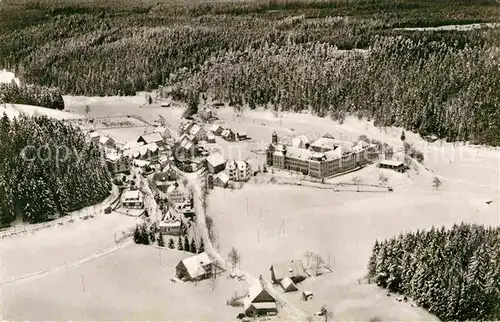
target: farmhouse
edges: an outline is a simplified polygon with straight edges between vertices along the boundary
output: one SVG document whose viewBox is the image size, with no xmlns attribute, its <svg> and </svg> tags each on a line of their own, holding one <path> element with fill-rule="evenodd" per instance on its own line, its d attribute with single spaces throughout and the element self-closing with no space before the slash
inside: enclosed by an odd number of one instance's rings
<svg viewBox="0 0 500 322">
<path fill-rule="evenodd" d="M 129 158 L 123 156 L 123 155 L 115 153 L 110 153 L 106 155 L 106 163 L 109 170 L 114 174 L 119 173 L 129 172 L 131 168 L 131 163 Z"/>
<path fill-rule="evenodd" d="M 144 207 L 144 203 L 142 194 L 140 190 L 127 190 L 122 193 L 121 199 L 121 203 L 122 207 L 132 209 L 143 209 Z"/>
<path fill-rule="evenodd" d="M 218 173 L 224 170 L 225 168 L 226 160 L 225 160 L 223 155 L 217 152 L 218 153 L 213 153 L 209 155 L 206 159 L 207 165 L 207 169 L 209 173 L 214 174 Z"/>
<path fill-rule="evenodd" d="M 354 169 L 363 165 L 370 161 L 369 154 L 374 151 L 375 145 L 364 142 L 359 142 L 355 143 L 349 142 L 339 141 L 329 138 L 319 138 L 307 149 L 294 146 L 289 146 L 282 144 L 278 144 L 278 138 L 276 133 L 272 134 L 272 142 L 268 147 L 266 151 L 266 162 L 268 166 L 272 166 L 281 169 L 295 171 L 318 178 L 323 178 Z M 300 146 L 302 144 L 296 140 L 295 143 Z M 304 142 L 303 146 L 307 146 Z"/>
<path fill-rule="evenodd" d="M 306 273 L 303 264 L 301 260 L 290 260 L 292 261 L 283 262 L 272 265 L 270 269 L 271 271 L 271 277 L 274 284 L 280 284 L 283 279 L 287 278 L 287 277 L 291 279 L 293 283 L 299 283 L 306 279 Z"/>
<path fill-rule="evenodd" d="M 213 264 L 207 253 L 204 252 L 185 259 L 179 262 L 176 267 L 176 277 L 183 280 L 192 281 L 196 281 L 205 279 L 211 277 L 213 273 Z"/>
<path fill-rule="evenodd" d="M 111 148 L 112 149 L 116 147 L 116 143 L 115 142 L 111 137 L 107 136 L 101 136 L 99 139 L 99 144 L 107 148 Z"/>
<path fill-rule="evenodd" d="M 216 119 L 214 111 L 212 109 L 204 107 L 199 113 L 198 113 L 201 119 L 206 122 L 210 122 L 212 119 Z"/>
<path fill-rule="evenodd" d="M 242 160 L 236 161 L 232 160 L 228 165 L 228 169 L 229 179 L 235 181 L 245 181 L 249 179 L 251 175 L 251 168 L 250 164 L 246 161 Z"/>
<path fill-rule="evenodd" d="M 236 137 L 235 133 L 230 129 L 224 129 L 221 134 L 222 138 L 226 140 L 227 141 L 235 141 Z"/>
<path fill-rule="evenodd" d="M 225 188 L 228 186 L 229 180 L 229 176 L 226 174 L 222 172 L 215 176 L 214 181 L 214 185 L 217 186 Z"/>
<path fill-rule="evenodd" d="M 162 145 L 164 140 L 161 134 L 157 132 L 155 132 L 153 133 L 147 134 L 140 136 L 137 142 L 141 142 L 144 144 L 149 144 L 154 143 L 158 145 Z"/>
<path fill-rule="evenodd" d="M 407 168 L 402 161 L 390 160 L 381 160 L 378 165 L 379 168 L 390 169 L 394 170 L 398 172 L 404 172 Z"/>
<path fill-rule="evenodd" d="M 221 126 L 217 124 L 213 124 L 210 128 L 210 130 L 214 135 L 219 136 L 221 135 L 224 130 Z"/>
<path fill-rule="evenodd" d="M 243 300 L 245 315 L 252 317 L 260 316 L 265 315 L 277 315 L 277 306 L 275 298 L 268 293 L 262 286 L 261 281 L 256 281 L 250 286 L 248 295 Z"/>
</svg>

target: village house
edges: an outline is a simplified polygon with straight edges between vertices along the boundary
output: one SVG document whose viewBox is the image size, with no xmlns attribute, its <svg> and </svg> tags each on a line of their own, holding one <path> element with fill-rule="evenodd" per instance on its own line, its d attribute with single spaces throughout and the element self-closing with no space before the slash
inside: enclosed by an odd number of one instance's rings
<svg viewBox="0 0 500 322">
<path fill-rule="evenodd" d="M 212 174 L 216 174 L 224 170 L 225 168 L 226 161 L 221 153 L 216 152 L 211 154 L 206 158 L 207 166 L 208 173 Z"/>
<path fill-rule="evenodd" d="M 248 295 L 243 300 L 245 315 L 249 317 L 256 317 L 266 315 L 277 315 L 277 308 L 276 299 L 266 290 L 262 286 L 261 282 L 258 280 L 253 283 L 249 289 Z"/>
<path fill-rule="evenodd" d="M 248 139 L 248 137 L 246 133 L 244 132 L 238 132 L 237 134 L 237 138 L 239 141 L 243 141 Z"/>
<path fill-rule="evenodd" d="M 228 186 L 229 181 L 229 177 L 226 173 L 222 172 L 221 172 L 217 174 L 214 179 L 214 186 L 217 186 L 225 188 Z"/>
<path fill-rule="evenodd" d="M 177 264 L 176 269 L 176 277 L 182 280 L 191 281 L 197 281 L 209 278 L 213 275 L 213 264 L 207 253 L 203 252 L 194 256 L 184 259 Z"/>
<path fill-rule="evenodd" d="M 360 141 L 356 143 L 339 141 L 329 138 L 322 137 L 317 140 L 307 149 L 294 146 L 289 146 L 282 144 L 278 144 L 278 138 L 276 133 L 272 134 L 272 142 L 268 147 L 266 151 L 266 165 L 281 169 L 299 172 L 303 174 L 318 178 L 324 178 L 355 169 L 369 163 L 371 159 L 369 156 L 373 152 L 375 145 Z"/>
<path fill-rule="evenodd" d="M 160 222 L 159 227 L 159 231 L 163 234 L 177 236 L 181 235 L 181 222 L 178 218 L 173 212 L 173 208 L 169 208 L 165 214 Z"/>
<path fill-rule="evenodd" d="M 127 190 L 122 193 L 121 198 L 121 204 L 123 208 L 136 209 L 143 209 L 144 207 L 144 203 L 142 194 L 140 190 Z"/>
<path fill-rule="evenodd" d="M 403 173 L 404 172 L 408 169 L 407 168 L 404 163 L 405 162 L 394 160 L 381 160 L 378 165 L 379 168 L 387 169 L 391 169 L 395 171 Z"/>
<path fill-rule="evenodd" d="M 100 138 L 101 134 L 99 132 L 93 131 L 89 131 L 91 132 L 88 132 L 87 136 L 89 140 L 90 141 L 95 143 L 99 143 Z"/>
<path fill-rule="evenodd" d="M 153 133 L 145 134 L 139 137 L 137 141 L 137 142 L 141 142 L 146 145 L 149 144 L 153 144 L 153 143 L 159 146 L 163 146 L 164 144 L 164 139 L 160 133 L 154 132 Z"/>
<path fill-rule="evenodd" d="M 246 161 L 242 160 L 236 161 L 233 160 L 229 162 L 228 167 L 228 175 L 230 180 L 237 181 L 247 181 L 251 176 L 251 168 L 250 164 Z"/>
<path fill-rule="evenodd" d="M 176 205 L 183 204 L 186 199 L 187 195 L 178 188 L 174 184 L 167 189 L 167 197 L 171 203 L 175 204 Z"/>
<path fill-rule="evenodd" d="M 221 136 L 221 137 L 227 141 L 235 141 L 236 137 L 235 133 L 230 129 L 226 129 L 222 131 Z"/>
<path fill-rule="evenodd" d="M 105 148 L 114 149 L 116 146 L 115 140 L 108 136 L 101 136 L 99 139 L 99 144 Z"/>
<path fill-rule="evenodd" d="M 207 133 L 207 142 L 210 143 L 216 143 L 216 138 L 214 133 L 210 131 L 208 132 Z"/>
<path fill-rule="evenodd" d="M 281 280 L 280 284 L 283 289 L 284 292 L 291 292 L 299 290 L 293 281 L 290 277 L 286 277 Z"/>
<path fill-rule="evenodd" d="M 210 128 L 210 130 L 214 135 L 219 136 L 221 135 L 224 130 L 221 126 L 217 124 L 213 124 Z"/>
<path fill-rule="evenodd" d="M 187 133 L 194 138 L 199 141 L 202 140 L 206 140 L 207 134 L 206 132 L 201 125 L 195 123 L 194 125 L 190 127 L 189 131 Z"/>
<path fill-rule="evenodd" d="M 303 264 L 301 260 L 292 260 L 288 261 L 274 264 L 270 267 L 272 281 L 276 284 L 280 284 L 282 280 L 287 277 L 291 279 L 293 283 L 299 283 L 306 279 L 306 273 Z"/>
<path fill-rule="evenodd" d="M 113 174 L 122 173 L 126 173 L 130 171 L 131 167 L 131 163 L 129 158 L 125 157 L 121 154 L 119 154 L 115 152 L 116 153 L 108 153 L 106 156 L 106 163 L 108 168 Z"/>
<path fill-rule="evenodd" d="M 157 133 L 160 134 L 163 139 L 164 140 L 169 139 L 172 137 L 170 131 L 167 127 L 163 126 L 157 126 L 153 131 L 153 133 Z"/>
<path fill-rule="evenodd" d="M 206 122 L 210 122 L 214 119 L 217 119 L 213 110 L 209 108 L 205 107 L 198 112 L 198 114 L 199 116 L 202 121 Z"/>
</svg>

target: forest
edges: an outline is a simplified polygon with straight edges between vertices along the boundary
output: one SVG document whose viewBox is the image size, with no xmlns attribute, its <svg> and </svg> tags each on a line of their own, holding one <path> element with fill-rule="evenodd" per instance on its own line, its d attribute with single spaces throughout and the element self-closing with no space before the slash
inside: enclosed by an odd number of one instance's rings
<svg viewBox="0 0 500 322">
<path fill-rule="evenodd" d="M 66 125 L 62 121 L 51 119 L 45 116 L 36 116 L 30 117 L 22 115 L 18 118 L 10 119 L 4 114 L 0 121 L 0 189 L 0 221 L 1 225 L 7 225 L 13 221 L 21 219 L 26 222 L 34 223 L 45 221 L 52 215 L 57 214 L 63 215 L 67 213 L 102 201 L 109 195 L 111 188 L 111 178 L 102 160 L 101 151 L 97 145 L 86 142 L 85 137 L 79 129 Z"/>
<path fill-rule="evenodd" d="M 310 110 L 319 115 L 342 121 L 348 114 L 373 120 L 380 126 L 399 126 L 426 135 L 432 134 L 442 139 L 466 141 L 479 144 L 500 145 L 500 28 L 484 28 L 465 31 L 401 30 L 397 28 L 500 22 L 500 4 L 495 0 L 445 1 L 411 0 L 283 0 L 213 1 L 143 0 L 90 1 L 68 0 L 4 0 L 0 13 L 0 67 L 14 71 L 23 83 L 58 88 L 65 94 L 96 96 L 115 95 L 133 95 L 138 91 L 149 91 L 160 88 L 162 94 L 187 101 L 192 105 L 200 104 L 200 94 L 206 93 L 237 108 L 262 106 L 280 111 Z"/>
<path fill-rule="evenodd" d="M 14 81 L 10 83 L 0 83 L 0 103 L 24 104 L 28 105 L 39 106 L 53 109 L 64 110 L 64 102 L 61 91 L 59 89 L 36 85 L 27 85 L 21 84 L 19 85 Z"/>
<path fill-rule="evenodd" d="M 388 240 L 375 242 L 368 266 L 368 277 L 378 285 L 396 293 L 403 294 L 414 300 L 418 305 L 424 307 L 443 321 L 500 320 L 500 228 L 487 228 L 483 226 L 461 223 L 448 230 L 444 228 L 402 234 Z"/>
</svg>

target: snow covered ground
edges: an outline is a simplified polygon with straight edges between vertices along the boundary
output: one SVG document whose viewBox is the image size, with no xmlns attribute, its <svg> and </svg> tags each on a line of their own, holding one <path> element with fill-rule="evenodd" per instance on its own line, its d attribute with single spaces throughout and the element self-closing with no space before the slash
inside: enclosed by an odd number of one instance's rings
<svg viewBox="0 0 500 322">
<path fill-rule="evenodd" d="M 80 118 L 81 116 L 76 114 L 70 113 L 66 111 L 62 110 L 63 111 L 41 107 L 21 104 L 6 104 L 1 106 L 0 107 L 0 114 L 5 114 L 10 118 L 19 117 L 20 114 L 23 113 L 29 116 L 38 115 L 45 115 L 51 118 L 60 119 L 69 119 Z"/>
<path fill-rule="evenodd" d="M 433 31 L 431 30 L 440 31 L 468 31 L 476 29 L 485 28 L 497 28 L 500 24 L 496 23 L 472 23 L 474 24 L 452 25 L 446 25 L 434 27 L 417 27 L 409 28 L 411 27 L 405 28 L 395 28 L 395 30 L 421 31 Z"/>
<path fill-rule="evenodd" d="M 268 278 L 271 263 L 301 256 L 304 251 L 315 251 L 331 261 L 335 273 L 307 281 L 302 285 L 315 293 L 315 300 L 307 305 L 299 301 L 294 304 L 309 313 L 317 311 L 321 305 L 328 304 L 335 308 L 335 316 L 340 319 L 367 320 L 375 316 L 390 320 L 427 320 L 435 318 L 421 310 L 385 297 L 385 293 L 370 285 L 358 285 L 356 281 L 366 273 L 366 263 L 375 239 L 391 237 L 403 231 L 457 223 L 464 221 L 494 225 L 500 224 L 499 197 L 499 154 L 497 149 L 439 142 L 429 144 L 415 134 L 406 131 L 406 141 L 416 145 L 425 155 L 423 166 L 409 178 L 384 170 L 395 188 L 393 193 L 351 193 L 292 186 L 246 184 L 243 189 L 233 192 L 216 188 L 210 195 L 209 215 L 213 217 L 219 237 L 220 252 L 224 257 L 233 245 L 241 252 L 241 268 L 256 276 L 262 274 Z M 174 255 L 170 262 L 163 258 L 164 271 L 158 269 L 155 249 L 132 246 L 57 273 L 3 285 L 3 316 L 10 320 L 42 318 L 47 320 L 88 319 L 120 320 L 124 319 L 221 320 L 234 319 L 236 311 L 225 306 L 225 300 L 240 286 L 224 285 L 221 297 L 212 294 L 211 285 L 203 286 L 175 285 L 168 281 L 178 260 Z M 134 224 L 131 218 L 114 214 L 92 219 L 82 224 L 57 227 L 50 231 L 3 241 L 2 282 L 34 272 L 77 262 L 99 252 L 106 252 L 114 247 L 113 233 Z M 267 148 L 274 130 L 285 140 L 297 134 L 306 134 L 312 139 L 329 132 L 338 139 L 354 141 L 362 134 L 392 144 L 397 150 L 402 148 L 400 128 L 377 129 L 372 123 L 349 117 L 341 124 L 305 113 L 276 115 L 265 110 L 247 111 L 240 118 L 229 108 L 216 109 L 221 124 L 238 132 L 245 132 L 251 137 L 250 141 L 229 143 L 217 137 L 217 144 L 228 158 L 251 158 L 256 166 L 264 162 L 264 156 L 253 152 Z M 102 98 L 64 97 L 67 110 L 84 117 L 86 104 L 90 107 L 89 116 L 137 115 L 151 122 L 163 116 L 172 128 L 178 129 L 183 107 L 161 108 L 155 105 L 144 107 L 145 99 L 142 95 L 135 97 L 108 97 Z M 332 181 L 350 181 L 352 176 L 362 176 L 365 182 L 376 181 L 380 170 L 370 167 Z M 430 186 L 434 175 L 442 179 L 443 185 L 438 192 Z M 125 137 L 138 135 L 118 128 L 115 135 Z M 81 282 L 82 273 L 88 286 L 87 295 L 82 295 Z M 65 112 L 43 109 L 47 113 L 57 113 L 52 117 L 65 118 Z M 61 288 L 60 292 L 50 292 L 50 296 L 43 290 Z M 28 306 L 33 307 L 32 313 L 22 309 Z M 297 301 L 292 294 L 289 301 Z M 11 114 L 17 109 L 10 107 Z"/>
<path fill-rule="evenodd" d="M 19 79 L 15 77 L 15 74 L 4 69 L 5 70 L 0 70 L 0 83 L 11 83 L 13 79 L 17 84 L 20 84 L 20 80 Z"/>
</svg>

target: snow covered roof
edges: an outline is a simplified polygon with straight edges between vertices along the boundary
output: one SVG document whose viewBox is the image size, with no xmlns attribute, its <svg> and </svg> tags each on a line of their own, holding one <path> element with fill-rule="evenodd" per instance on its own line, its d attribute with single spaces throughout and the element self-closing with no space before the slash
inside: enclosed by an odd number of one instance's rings
<svg viewBox="0 0 500 322">
<path fill-rule="evenodd" d="M 225 184 L 229 182 L 229 177 L 226 173 L 222 172 L 220 173 L 215 177 L 217 178 L 223 183 Z"/>
<path fill-rule="evenodd" d="M 282 279 L 280 283 L 282 287 L 285 291 L 296 291 L 297 289 L 296 285 L 294 283 L 290 277 L 286 277 Z"/>
<path fill-rule="evenodd" d="M 226 136 L 230 136 L 228 135 L 234 134 L 230 129 L 226 129 L 220 134 L 225 137 Z"/>
<path fill-rule="evenodd" d="M 162 134 L 166 132 L 167 131 L 169 130 L 166 127 L 162 126 L 157 126 L 159 127 L 155 127 L 154 131 L 152 132 Z"/>
<path fill-rule="evenodd" d="M 215 136 L 213 132 L 208 132 L 207 135 L 208 138 L 211 139 L 215 139 Z"/>
<path fill-rule="evenodd" d="M 141 192 L 138 190 L 129 190 L 124 192 L 123 193 L 121 198 L 122 202 L 124 201 L 140 201 L 142 198 Z"/>
<path fill-rule="evenodd" d="M 148 134 L 144 135 L 142 135 L 139 139 L 140 141 L 142 137 L 142 140 L 147 144 L 154 143 L 163 141 L 163 138 L 160 133 L 156 132 Z"/>
<path fill-rule="evenodd" d="M 126 142 L 122 147 L 123 150 L 126 150 L 138 147 L 144 145 L 144 143 L 142 142 L 138 142 L 135 141 L 131 142 Z"/>
<path fill-rule="evenodd" d="M 221 130 L 221 126 L 217 124 L 213 124 L 210 128 L 210 130 L 213 132 L 217 132 L 220 128 Z"/>
<path fill-rule="evenodd" d="M 247 162 L 242 160 L 238 160 L 240 161 L 236 161 L 236 164 L 239 170 L 245 170 L 248 166 Z"/>
<path fill-rule="evenodd" d="M 195 124 L 190 128 L 189 133 L 189 134 L 194 135 L 196 135 L 201 129 L 202 131 L 202 127 L 200 125 L 196 124 Z"/>
<path fill-rule="evenodd" d="M 325 156 L 327 160 L 333 160 L 340 159 L 342 157 L 342 153 L 341 149 L 337 149 L 335 150 L 331 150 L 324 153 Z"/>
<path fill-rule="evenodd" d="M 206 159 L 208 163 L 214 167 L 224 164 L 226 162 L 223 155 L 220 153 L 216 152 L 209 155 Z"/>
<path fill-rule="evenodd" d="M 262 286 L 259 280 L 257 280 L 250 286 L 248 294 L 243 300 L 244 304 L 244 310 L 249 309 L 250 305 L 254 305 L 254 307 L 256 303 L 252 303 L 253 301 L 263 293 L 266 293 L 264 294 L 266 295 L 261 297 L 266 298 L 269 300 L 264 302 L 259 302 L 259 303 L 264 304 L 272 305 L 274 303 L 276 306 L 275 300 Z"/>
<path fill-rule="evenodd" d="M 99 139 L 99 143 L 102 144 L 106 144 L 110 141 L 113 142 L 113 139 L 108 136 L 101 136 Z"/>
<path fill-rule="evenodd" d="M 339 147 L 340 142 L 336 140 L 329 138 L 325 137 L 321 137 L 311 144 L 312 147 L 315 147 L 323 149 L 334 150 L 338 145 Z"/>
<path fill-rule="evenodd" d="M 305 272 L 303 264 L 301 260 L 293 260 L 274 264 L 270 267 L 274 272 L 275 280 L 281 280 L 286 277 L 292 277 L 305 276 Z"/>
<path fill-rule="evenodd" d="M 99 132 L 93 131 L 91 132 L 89 132 L 88 135 L 90 138 L 100 137 L 101 134 Z"/>
<path fill-rule="evenodd" d="M 206 265 L 208 265 L 212 263 L 212 262 L 207 253 L 205 252 L 204 252 L 182 260 L 182 262 L 191 278 L 196 278 L 201 276 L 207 273 L 204 267 Z"/>
<path fill-rule="evenodd" d="M 288 146 L 286 155 L 288 158 L 292 158 L 305 161 L 306 160 L 307 160 L 312 156 L 313 152 L 309 150 L 295 147 L 289 147 Z"/>
<path fill-rule="evenodd" d="M 116 153 L 110 153 L 106 154 L 106 160 L 107 160 L 114 163 L 115 162 L 119 160 L 120 159 L 120 155 Z"/>
<path fill-rule="evenodd" d="M 292 139 L 291 145 L 294 147 L 302 148 L 306 145 L 304 144 L 309 144 L 310 142 L 307 136 L 305 135 L 302 135 L 294 137 Z"/>
<path fill-rule="evenodd" d="M 123 152 L 125 156 L 135 158 L 142 156 L 144 156 L 149 152 L 147 151 L 155 152 L 159 149 L 156 143 L 152 143 L 148 144 L 142 145 L 136 147 L 125 150 Z"/>
<path fill-rule="evenodd" d="M 161 221 L 159 225 L 160 227 L 173 228 L 180 228 L 181 224 L 181 222 L 179 220 L 175 219 L 173 220 L 169 220 Z"/>
<path fill-rule="evenodd" d="M 397 167 L 402 166 L 405 164 L 401 161 L 393 160 L 382 160 L 381 159 L 380 164 L 389 166 L 393 167 Z"/>
</svg>

